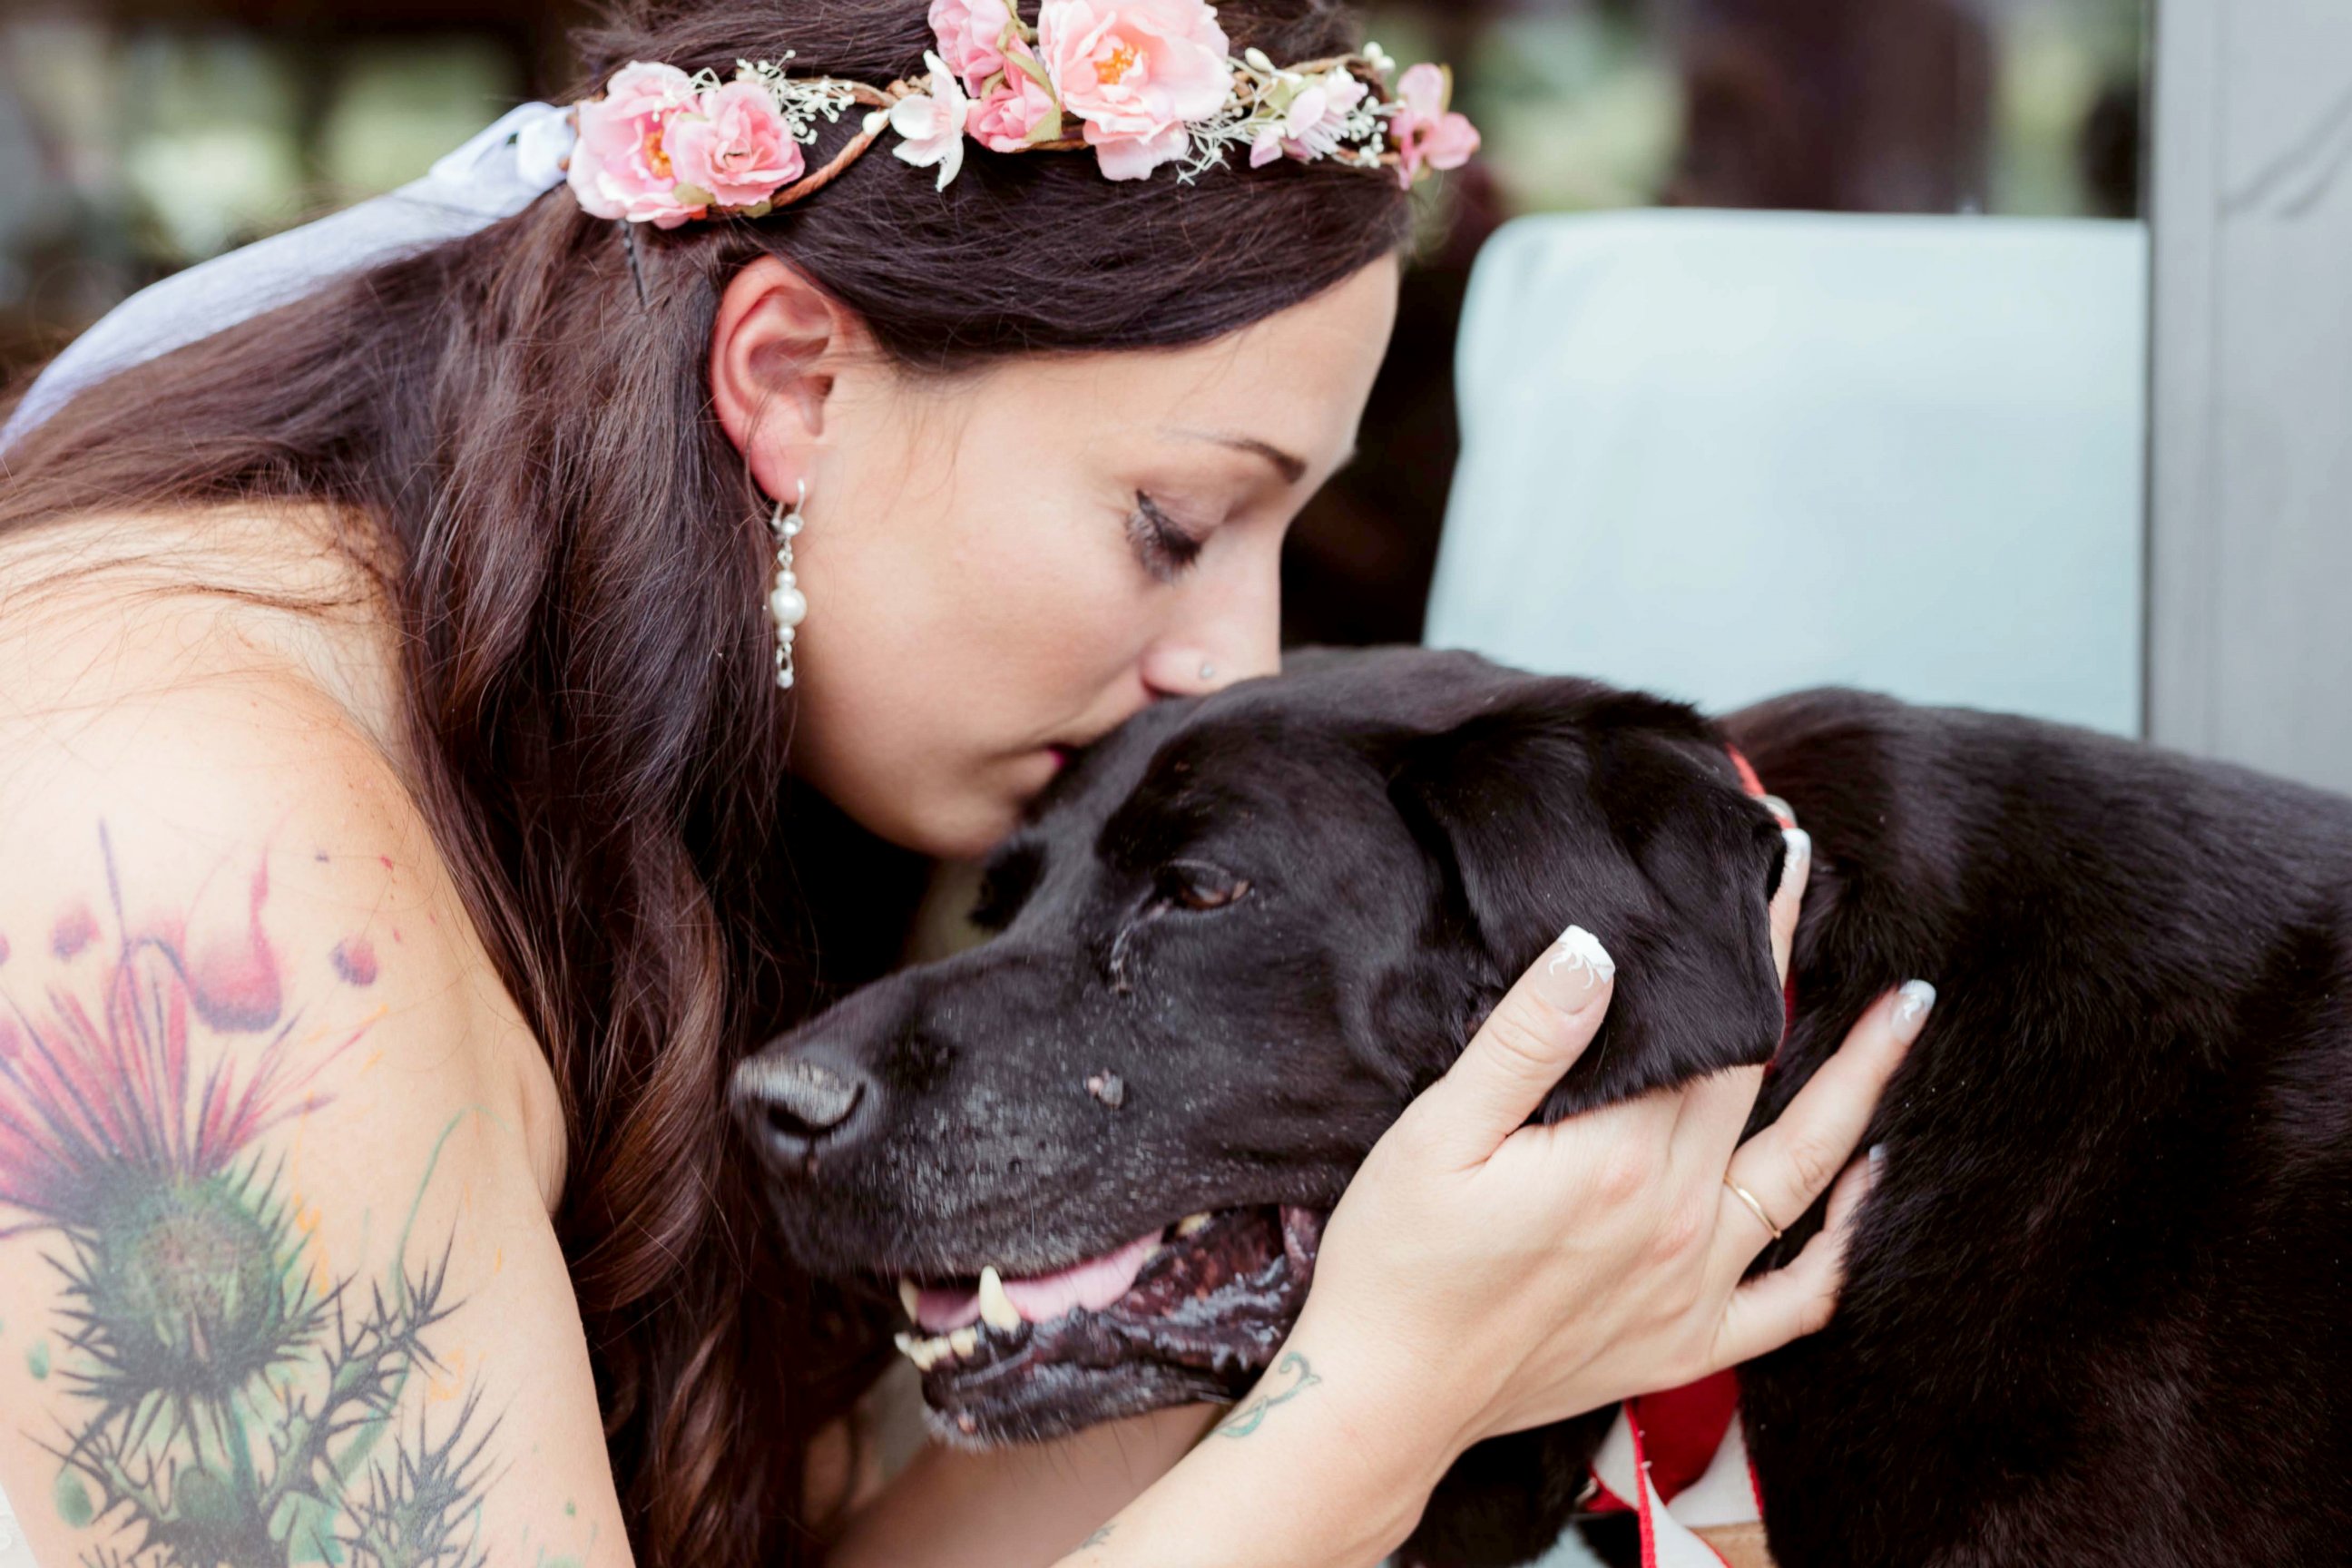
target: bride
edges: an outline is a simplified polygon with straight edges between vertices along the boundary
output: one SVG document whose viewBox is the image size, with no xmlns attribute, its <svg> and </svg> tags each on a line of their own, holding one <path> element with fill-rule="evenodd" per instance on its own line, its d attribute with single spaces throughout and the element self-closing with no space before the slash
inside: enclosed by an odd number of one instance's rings
<svg viewBox="0 0 2352 1568">
<path fill-rule="evenodd" d="M 1345 461 L 1391 324 L 1412 181 L 1475 145 L 1433 67 L 1398 74 L 1328 0 L 662 0 L 587 33 L 578 106 L 525 108 L 407 191 L 171 279 L 76 344 L 15 406 L 0 462 L 0 1477 L 42 1563 L 652 1563 L 716 1568 L 804 1562 L 1369 1563 L 1402 1541 L 1444 1467 L 1470 1443 L 1708 1373 L 1822 1324 L 1866 1167 L 1852 1150 L 1924 1006 L 1884 1003 L 1776 1128 L 1736 1148 L 1759 1076 L 1742 1072 L 1543 1130 L 1520 1124 L 1598 1027 L 1613 966 L 1587 934 L 1531 972 L 1373 1154 L 1336 1214 L 1293 1348 L 1310 1347 L 1320 1381 L 1233 1441 L 1199 1441 L 1215 1413 L 1180 1411 L 1084 1435 L 1050 1454 L 926 1455 L 878 1492 L 850 1415 L 896 1322 L 785 1269 L 765 1245 L 722 1111 L 730 1067 L 761 1040 L 897 959 L 928 859 L 982 851 L 1076 752 L 1147 705 L 1276 670 L 1279 544 L 1301 503 Z M 1800 1215 L 1843 1170 L 1826 1231 L 1789 1268 L 1740 1283 L 1773 1223 Z M 1773 911 L 1784 966 L 1795 893 Z"/>
</svg>

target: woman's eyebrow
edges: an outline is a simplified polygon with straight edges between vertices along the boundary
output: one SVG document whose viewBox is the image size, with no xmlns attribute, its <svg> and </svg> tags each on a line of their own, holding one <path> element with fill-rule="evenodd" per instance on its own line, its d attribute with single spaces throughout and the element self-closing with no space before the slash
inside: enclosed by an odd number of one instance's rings
<svg viewBox="0 0 2352 1568">
<path fill-rule="evenodd" d="M 1296 484 L 1305 476 L 1307 467 L 1305 460 L 1286 450 L 1258 438 L 1234 432 L 1185 429 L 1169 429 L 1166 434 L 1179 438 L 1205 441 L 1263 458 L 1275 468 L 1287 484 Z"/>
</svg>

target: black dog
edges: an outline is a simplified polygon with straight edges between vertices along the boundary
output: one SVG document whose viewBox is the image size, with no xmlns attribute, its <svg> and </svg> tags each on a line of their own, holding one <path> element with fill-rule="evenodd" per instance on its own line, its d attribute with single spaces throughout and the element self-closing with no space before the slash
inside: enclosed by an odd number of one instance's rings
<svg viewBox="0 0 2352 1568">
<path fill-rule="evenodd" d="M 1871 1129 L 1890 1157 L 1860 1217 L 1847 1289 L 1831 1328 L 1742 1370 L 1744 1415 L 1781 1565 L 2340 1563 L 2352 1540 L 2352 801 L 2045 724 L 1828 690 L 1767 703 L 1713 727 L 1685 708 L 1575 680 L 1520 677 L 1465 657 L 1400 652 L 1312 659 L 1302 673 L 1150 710 L 1079 761 L 991 868 L 988 945 L 870 986 L 746 1064 L 737 1099 L 769 1158 L 790 1243 L 813 1268 L 905 1282 L 928 1400 L 943 1429 L 985 1442 L 1035 1436 L 1181 1400 L 1231 1397 L 1261 1369 L 1304 1293 L 1320 1220 L 1374 1139 L 1570 918 L 1599 933 L 1621 966 L 1605 1031 L 1547 1104 L 1547 1117 L 1775 1055 L 1783 1019 L 1765 924 L 1783 855 L 1776 823 L 1738 784 L 1727 735 L 1793 806 L 1818 846 L 1793 962 L 1798 1012 L 1757 1112 L 1769 1121 L 1877 995 L 1909 976 L 1933 979 L 1944 997 Z M 1431 1563 L 1509 1563 L 1538 1554 L 1567 1521 L 1601 1422 L 1590 1419 L 1473 1449 L 1434 1498 L 1408 1556 Z M 1766 1259 L 1782 1262 L 1819 1226 L 1819 1205 Z"/>
</svg>

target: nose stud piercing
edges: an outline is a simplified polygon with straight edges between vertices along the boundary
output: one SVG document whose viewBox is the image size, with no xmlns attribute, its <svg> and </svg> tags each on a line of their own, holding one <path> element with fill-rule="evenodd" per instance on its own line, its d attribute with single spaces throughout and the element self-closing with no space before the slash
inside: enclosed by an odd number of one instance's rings
<svg viewBox="0 0 2352 1568">
<path fill-rule="evenodd" d="M 797 497 L 789 512 L 778 499 L 769 524 L 776 545 L 776 570 L 769 600 L 769 612 L 776 628 L 775 663 L 777 686 L 789 690 L 794 684 L 793 646 L 797 626 L 805 619 L 808 606 L 803 594 L 798 589 L 793 566 L 793 538 L 801 531 L 807 486 L 804 479 L 798 481 Z"/>
<path fill-rule="evenodd" d="M 1204 682 L 1212 681 L 1215 679 L 1216 671 L 1214 664 L 1204 661 L 1202 665 L 1200 670 L 1200 679 Z"/>
</svg>

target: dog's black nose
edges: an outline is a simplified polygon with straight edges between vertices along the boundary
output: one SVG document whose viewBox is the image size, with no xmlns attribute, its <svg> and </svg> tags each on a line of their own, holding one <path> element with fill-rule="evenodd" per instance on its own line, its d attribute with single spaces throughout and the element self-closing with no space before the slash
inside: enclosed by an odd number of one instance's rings
<svg viewBox="0 0 2352 1568">
<path fill-rule="evenodd" d="M 789 1053 L 766 1052 L 743 1062 L 735 1074 L 732 1097 L 740 1119 L 772 1162 L 801 1167 L 821 1150 L 849 1142 L 876 1110 L 879 1088 L 862 1068 L 832 1054 L 804 1047 Z"/>
</svg>

